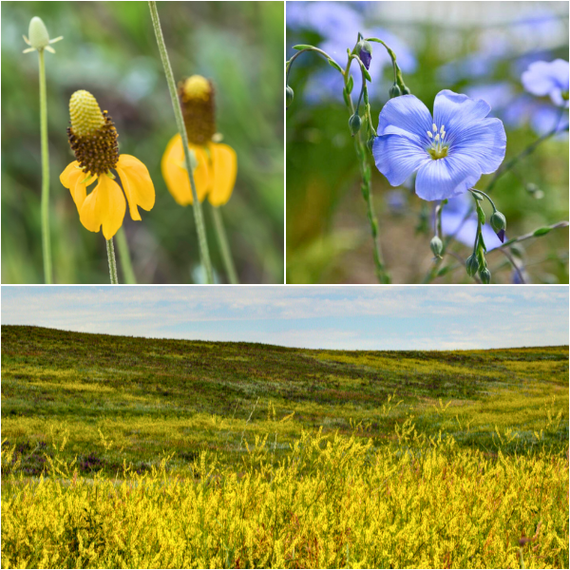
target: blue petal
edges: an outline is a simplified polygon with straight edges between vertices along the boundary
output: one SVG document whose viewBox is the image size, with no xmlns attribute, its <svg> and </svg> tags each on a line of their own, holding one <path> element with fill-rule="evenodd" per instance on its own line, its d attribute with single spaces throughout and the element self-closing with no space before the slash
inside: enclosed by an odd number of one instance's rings
<svg viewBox="0 0 570 570">
<path fill-rule="evenodd" d="M 419 142 L 419 138 L 413 135 L 405 136 L 398 134 L 389 134 L 376 137 L 373 144 L 373 153 L 376 165 L 378 169 L 388 180 L 392 186 L 399 186 L 425 162 L 431 161 L 431 159 Z"/>
<path fill-rule="evenodd" d="M 460 132 L 455 138 L 449 149 L 449 156 L 462 160 L 466 157 L 474 158 L 477 162 L 483 174 L 488 174 L 496 171 L 504 159 L 506 150 L 506 133 L 502 122 L 499 119 L 493 118 L 491 119 L 485 119 L 469 125 Z"/>
<path fill-rule="evenodd" d="M 428 201 L 447 199 L 466 191 L 475 185 L 481 175 L 481 170 L 475 158 L 463 155 L 456 157 L 450 155 L 438 160 L 430 160 L 419 169 L 416 179 L 416 194 L 421 198 Z"/>
<path fill-rule="evenodd" d="M 439 129 L 443 124 L 447 133 L 447 141 L 452 142 L 461 131 L 473 122 L 483 119 L 487 116 L 491 109 L 489 105 L 483 100 L 474 100 L 464 95 L 455 93 L 449 90 L 444 90 L 437 94 L 434 103 L 434 122 Z"/>
<path fill-rule="evenodd" d="M 379 116 L 378 135 L 384 135 L 398 133 L 400 134 L 409 133 L 427 142 L 427 130 L 431 131 L 432 123 L 432 119 L 428 109 L 418 98 L 412 95 L 404 95 L 389 100 L 383 108 Z"/>
</svg>

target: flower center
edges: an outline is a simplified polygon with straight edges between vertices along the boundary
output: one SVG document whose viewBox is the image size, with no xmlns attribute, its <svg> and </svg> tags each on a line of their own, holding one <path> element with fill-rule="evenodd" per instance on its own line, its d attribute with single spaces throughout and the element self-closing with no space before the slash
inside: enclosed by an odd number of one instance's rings
<svg viewBox="0 0 570 570">
<path fill-rule="evenodd" d="M 439 132 L 436 125 L 432 124 L 432 131 L 426 131 L 430 141 L 430 145 L 426 150 L 433 160 L 441 159 L 447 156 L 449 146 L 448 142 L 444 140 L 446 135 L 445 126 L 441 125 Z"/>
<path fill-rule="evenodd" d="M 198 145 L 205 145 L 212 139 L 216 132 L 214 94 L 214 87 L 210 81 L 201 76 L 195 75 L 179 83 L 178 88 L 178 94 L 189 142 Z"/>
<path fill-rule="evenodd" d="M 118 135 L 111 118 L 106 111 L 102 113 L 94 96 L 86 91 L 82 90 L 74 93 L 70 100 L 70 107 L 71 127 L 67 128 L 69 143 L 82 170 L 93 175 L 100 175 L 107 172 L 116 166 L 119 156 L 117 139 Z"/>
</svg>

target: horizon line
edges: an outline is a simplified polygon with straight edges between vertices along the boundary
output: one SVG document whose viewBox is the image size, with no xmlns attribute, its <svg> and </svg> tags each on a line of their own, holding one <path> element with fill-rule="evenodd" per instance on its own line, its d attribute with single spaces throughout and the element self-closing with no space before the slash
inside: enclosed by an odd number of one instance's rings
<svg viewBox="0 0 570 570">
<path fill-rule="evenodd" d="M 173 340 L 189 342 L 198 342 L 214 344 L 237 344 L 260 345 L 270 347 L 275 347 L 293 350 L 340 352 L 373 352 L 472 352 L 502 350 L 515 350 L 537 348 L 570 348 L 569 344 L 537 345 L 533 345 L 510 347 L 474 348 L 442 349 L 377 349 L 373 350 L 359 349 L 317 348 L 296 347 L 262 342 L 242 341 L 227 341 L 195 339 L 176 337 L 162 337 L 125 335 L 118 334 L 89 332 L 55 327 L 48 327 L 39 325 L 19 324 L 1 324 L 0 328 L 9 327 L 18 327 L 60 331 L 77 334 L 151 340 L 162 340 L 166 341 Z"/>
</svg>

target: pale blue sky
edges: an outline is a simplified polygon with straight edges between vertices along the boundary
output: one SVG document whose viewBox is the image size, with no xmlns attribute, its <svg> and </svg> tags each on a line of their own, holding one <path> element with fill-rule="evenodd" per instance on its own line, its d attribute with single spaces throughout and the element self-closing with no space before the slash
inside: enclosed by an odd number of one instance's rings
<svg viewBox="0 0 570 570">
<path fill-rule="evenodd" d="M 356 349 L 459 349 L 568 344 L 568 286 L 399 286 L 365 287 L 242 286 L 226 287 L 204 286 L 119 286 L 57 286 L 2 286 L 2 324 L 24 324 L 87 332 L 138 336 L 229 341 L 248 341 L 309 348 Z"/>
</svg>

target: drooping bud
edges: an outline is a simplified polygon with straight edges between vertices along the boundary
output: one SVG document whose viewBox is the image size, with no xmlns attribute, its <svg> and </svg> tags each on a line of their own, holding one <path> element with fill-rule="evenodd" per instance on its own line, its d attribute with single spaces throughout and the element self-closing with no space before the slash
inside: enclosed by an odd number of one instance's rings
<svg viewBox="0 0 570 570">
<path fill-rule="evenodd" d="M 390 87 L 389 94 L 390 98 L 394 98 L 402 95 L 402 92 L 399 86 L 395 83 L 394 83 L 391 88 Z"/>
<path fill-rule="evenodd" d="M 353 136 L 358 133 L 361 127 L 361 119 L 359 115 L 355 113 L 355 114 L 350 117 L 349 121 L 349 125 L 351 132 Z"/>
<path fill-rule="evenodd" d="M 292 102 L 294 98 L 294 92 L 292 88 L 288 85 L 286 87 L 286 108 L 288 108 Z"/>
<path fill-rule="evenodd" d="M 505 237 L 505 232 L 507 223 L 506 218 L 501 212 L 495 211 L 492 215 L 490 219 L 490 223 L 493 229 L 503 244 Z"/>
<path fill-rule="evenodd" d="M 489 284 L 491 279 L 491 273 L 487 267 L 485 267 L 479 272 L 479 276 L 483 284 Z"/>
<path fill-rule="evenodd" d="M 115 167 L 119 158 L 118 145 L 117 140 L 118 136 L 112 120 L 106 110 L 102 113 L 96 100 L 92 94 L 84 90 L 74 92 L 70 100 L 70 107 L 71 127 L 66 128 L 70 145 L 80 166 L 85 173 L 90 173 L 94 175 L 100 175 Z"/>
<path fill-rule="evenodd" d="M 434 236 L 430 242 L 430 247 L 435 257 L 440 258 L 443 250 L 443 243 L 441 239 L 436 235 L 437 236 Z"/>
<path fill-rule="evenodd" d="M 467 258 L 466 263 L 466 269 L 467 273 L 470 277 L 474 277 L 474 276 L 477 272 L 479 268 L 479 263 L 476 254 L 473 254 Z"/>
<path fill-rule="evenodd" d="M 362 62 L 368 71 L 370 66 L 372 55 L 372 49 L 370 44 L 367 40 L 363 40 L 359 42 L 359 57 Z"/>
<path fill-rule="evenodd" d="M 407 95 L 411 94 L 411 90 L 405 85 L 403 85 L 401 89 L 402 93 L 402 95 Z"/>
</svg>

